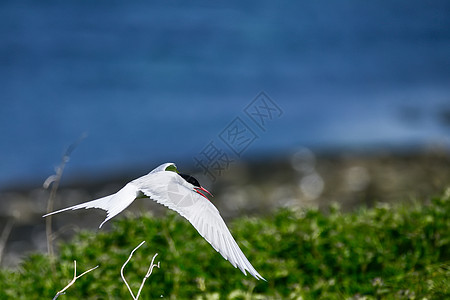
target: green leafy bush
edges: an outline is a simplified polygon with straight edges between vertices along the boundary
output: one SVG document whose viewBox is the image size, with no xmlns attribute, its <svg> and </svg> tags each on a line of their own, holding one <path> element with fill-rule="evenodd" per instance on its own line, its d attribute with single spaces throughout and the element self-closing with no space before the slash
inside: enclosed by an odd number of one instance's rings
<svg viewBox="0 0 450 300">
<path fill-rule="evenodd" d="M 132 299 L 120 276 L 120 269 L 134 247 L 144 240 L 146 244 L 137 250 L 125 270 L 125 275 L 133 290 L 137 290 L 155 252 L 160 253 L 156 260 L 161 262 L 161 268 L 155 270 L 144 286 L 140 299 L 168 298 L 185 299 L 347 299 L 441 299 L 450 298 L 450 196 L 445 196 L 433 199 L 428 205 L 419 204 L 392 206 L 382 204 L 370 209 L 362 209 L 353 213 L 342 213 L 335 205 L 326 214 L 315 210 L 280 210 L 272 216 L 260 218 L 242 218 L 230 223 L 230 229 L 244 252 L 255 267 L 269 282 L 258 281 L 251 277 L 246 277 L 225 260 L 204 241 L 187 221 L 171 212 L 165 218 L 152 218 L 148 216 L 137 219 L 126 218 L 113 221 L 114 225 L 112 232 L 80 232 L 72 242 L 59 245 L 59 255 L 52 262 L 45 254 L 30 255 L 17 271 L 0 270 L 0 299 L 50 299 L 73 278 L 73 260 L 77 260 L 78 274 L 96 265 L 101 267 L 80 278 L 60 299 Z"/>
</svg>

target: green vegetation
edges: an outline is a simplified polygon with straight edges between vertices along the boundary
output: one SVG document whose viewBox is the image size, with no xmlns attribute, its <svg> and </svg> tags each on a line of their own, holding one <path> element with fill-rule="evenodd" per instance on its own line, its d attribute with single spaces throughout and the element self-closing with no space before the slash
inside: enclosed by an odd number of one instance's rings
<svg viewBox="0 0 450 300">
<path fill-rule="evenodd" d="M 270 216 L 262 218 L 242 218 L 230 223 L 230 229 L 244 252 L 255 267 L 269 282 L 259 281 L 244 275 L 221 257 L 195 230 L 186 220 L 172 213 L 163 218 L 152 218 L 148 216 L 137 219 L 127 219 L 113 220 L 114 226 L 112 232 L 81 232 L 72 242 L 59 245 L 59 253 L 52 264 L 46 255 L 36 254 L 28 257 L 17 271 L 0 270 L 0 299 L 50 299 L 73 278 L 73 260 L 77 260 L 78 274 L 97 265 L 101 266 L 77 280 L 59 299 L 132 299 L 120 276 L 120 269 L 134 247 L 144 240 L 145 244 L 135 252 L 133 257 L 125 269 L 125 275 L 133 290 L 137 290 L 155 252 L 159 253 L 156 262 L 161 261 L 161 269 L 155 268 L 143 289 L 140 299 L 168 298 L 185 299 L 305 299 L 450 299 L 450 190 L 446 195 L 433 199 L 426 204 L 414 204 L 391 206 L 380 204 L 370 209 L 362 209 L 352 213 L 343 213 L 333 205 L 326 214 L 315 210 L 281 210 Z"/>
</svg>

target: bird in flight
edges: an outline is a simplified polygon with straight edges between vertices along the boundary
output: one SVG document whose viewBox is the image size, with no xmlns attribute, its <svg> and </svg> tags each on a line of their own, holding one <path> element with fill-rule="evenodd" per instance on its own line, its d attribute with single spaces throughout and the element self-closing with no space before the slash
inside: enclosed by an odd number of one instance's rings
<svg viewBox="0 0 450 300">
<path fill-rule="evenodd" d="M 79 209 L 98 208 L 107 211 L 107 218 L 100 224 L 99 229 L 106 222 L 127 208 L 136 198 L 147 197 L 175 211 L 188 220 L 205 240 L 211 244 L 213 248 L 217 251 L 236 268 L 237 267 L 246 275 L 246 270 L 257 279 L 265 280 L 254 268 L 243 253 L 234 239 L 217 209 L 209 200 L 206 195 L 212 195 L 204 188 L 203 188 L 195 178 L 189 175 L 179 173 L 174 163 L 164 163 L 153 170 L 148 174 L 134 180 L 125 185 L 121 190 L 114 194 L 49 213 L 43 216 L 44 217 L 66 211 Z"/>
</svg>

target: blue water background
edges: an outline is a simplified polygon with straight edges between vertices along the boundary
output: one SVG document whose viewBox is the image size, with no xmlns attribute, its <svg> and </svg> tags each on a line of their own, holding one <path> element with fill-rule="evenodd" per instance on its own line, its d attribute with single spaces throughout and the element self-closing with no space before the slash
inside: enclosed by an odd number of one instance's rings
<svg viewBox="0 0 450 300">
<path fill-rule="evenodd" d="M 41 182 L 52 173 L 66 147 L 84 133 L 88 135 L 73 153 L 65 174 L 68 178 L 85 174 L 89 179 L 136 168 L 148 171 L 160 162 L 173 161 L 188 165 L 212 141 L 222 150 L 234 155 L 218 136 L 237 116 L 259 136 L 242 154 L 243 159 L 289 152 L 303 146 L 319 149 L 389 147 L 408 147 L 433 144 L 449 145 L 450 77 L 450 1 L 435 1 L 268 1 L 155 1 L 0 1 L 0 187 L 28 182 Z M 245 114 L 244 109 L 261 91 L 265 91 L 284 113 L 269 121 L 263 131 Z"/>
</svg>

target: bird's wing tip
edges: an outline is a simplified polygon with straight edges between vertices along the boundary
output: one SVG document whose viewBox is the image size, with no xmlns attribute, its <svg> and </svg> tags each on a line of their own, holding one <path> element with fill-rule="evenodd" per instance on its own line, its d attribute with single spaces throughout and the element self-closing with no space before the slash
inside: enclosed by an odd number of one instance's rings
<svg viewBox="0 0 450 300">
<path fill-rule="evenodd" d="M 266 282 L 268 281 L 258 273 L 256 271 L 256 274 L 251 274 L 252 276 L 258 280 L 262 280 Z"/>
<path fill-rule="evenodd" d="M 112 218 L 108 215 L 106 219 L 99 225 L 99 228 L 103 228 L 101 227 L 110 219 Z"/>
</svg>

